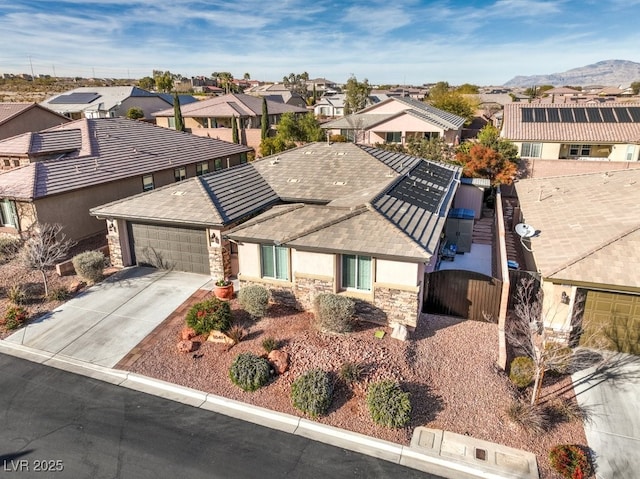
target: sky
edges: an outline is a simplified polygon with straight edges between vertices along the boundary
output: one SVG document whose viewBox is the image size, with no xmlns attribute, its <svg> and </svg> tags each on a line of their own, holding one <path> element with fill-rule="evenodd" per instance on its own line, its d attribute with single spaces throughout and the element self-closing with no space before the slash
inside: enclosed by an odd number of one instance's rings
<svg viewBox="0 0 640 479">
<path fill-rule="evenodd" d="M 458 84 L 501 85 L 517 75 L 551 74 L 609 59 L 640 61 L 640 29 L 636 28 L 640 12 L 640 0 L 495 0 L 491 1 L 345 0 L 234 0 L 0 0 L 0 73 L 30 73 L 63 76 L 138 78 L 151 75 L 154 69 L 171 71 L 188 77 L 226 71 L 241 79 L 247 72 L 253 80 L 280 81 L 289 74 L 307 72 L 310 77 L 343 83 L 352 75 L 373 84 L 418 85 L 440 81 Z"/>
</svg>

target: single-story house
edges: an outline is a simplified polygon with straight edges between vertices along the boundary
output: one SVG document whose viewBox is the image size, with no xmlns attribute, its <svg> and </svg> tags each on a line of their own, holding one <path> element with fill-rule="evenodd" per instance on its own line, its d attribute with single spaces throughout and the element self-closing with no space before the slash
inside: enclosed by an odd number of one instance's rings
<svg viewBox="0 0 640 479">
<path fill-rule="evenodd" d="M 261 142 L 262 98 L 244 94 L 228 94 L 192 103 L 181 107 L 182 115 L 187 129 L 195 135 L 216 138 L 226 141 L 232 141 L 232 120 L 237 119 L 241 143 L 253 148 L 257 151 Z M 274 126 L 278 124 L 283 113 L 292 113 L 298 115 L 307 114 L 307 109 L 266 99 L 269 118 L 269 124 Z M 170 108 L 154 113 L 157 125 L 167 128 L 175 128 L 174 109 Z"/>
<path fill-rule="evenodd" d="M 314 106 L 314 114 L 318 117 L 340 117 L 344 116 L 344 105 L 347 94 L 337 93 L 335 94 L 328 94 L 321 97 Z M 369 94 L 367 101 L 367 105 L 373 105 L 390 98 L 385 94 Z"/>
<path fill-rule="evenodd" d="M 333 135 L 340 134 L 358 143 L 370 145 L 386 143 L 397 143 L 406 144 L 410 139 L 437 138 L 443 138 L 448 143 L 453 144 L 460 140 L 463 126 L 466 119 L 433 107 L 425 102 L 405 97 L 391 97 L 357 112 L 339 119 L 325 123 L 321 126 Z"/>
<path fill-rule="evenodd" d="M 291 91 L 287 86 L 282 83 L 275 83 L 273 84 L 261 84 L 253 86 L 244 90 L 244 93 L 262 98 L 265 97 L 269 100 L 301 108 L 306 108 L 307 105 L 306 100 L 303 96 L 296 92 Z"/>
<path fill-rule="evenodd" d="M 0 140 L 31 131 L 38 131 L 58 125 L 69 122 L 69 119 L 59 114 L 41 106 L 36 103 L 0 103 Z M 0 165 L 0 170 L 13 165 L 8 165 L 3 162 Z"/>
<path fill-rule="evenodd" d="M 144 122 L 119 118 L 106 119 L 82 119 L 36 133 L 28 133 L 0 141 L 0 156 L 21 165 L 0 173 L 0 202 L 2 209 L 0 232 L 12 234 L 24 233 L 34 222 L 63 224 L 67 236 L 77 240 L 103 232 L 106 224 L 89 215 L 89 209 L 98 205 L 192 177 L 246 162 L 250 149 L 244 146 L 166 129 Z"/>
<path fill-rule="evenodd" d="M 209 274 L 215 277 L 237 276 L 241 285 L 256 283 L 267 287 L 275 298 L 296 307 L 309 309 L 316 295 L 325 291 L 356 298 L 360 316 L 383 323 L 401 323 L 414 328 L 419 317 L 425 286 L 425 275 L 434 268 L 447 215 L 460 180 L 461 168 L 351 143 L 313 143 L 243 165 L 191 179 L 183 182 L 93 208 L 91 214 L 107 221 L 110 226 L 108 236 L 113 264 L 124 266 L 145 262 L 162 267 Z"/>
<path fill-rule="evenodd" d="M 133 107 L 140 108 L 144 114 L 143 119 L 149 120 L 153 119 L 152 113 L 168 108 L 173 106 L 173 95 L 152 92 L 133 86 L 117 86 L 115 87 L 81 87 L 53 96 L 40 104 L 45 107 L 60 114 L 72 119 L 126 117 L 127 111 Z M 179 95 L 180 105 L 196 102 L 195 98 L 189 95 Z"/>
<path fill-rule="evenodd" d="M 515 185 L 522 215 L 521 220 L 528 228 L 521 227 L 526 254 L 527 269 L 539 272 L 542 278 L 545 307 L 545 326 L 563 339 L 567 339 L 573 327 L 572 319 L 575 311 L 584 308 L 584 326 L 592 332 L 595 325 L 634 325 L 636 342 L 640 333 L 640 217 L 637 212 L 640 201 L 640 169 L 631 169 L 612 172 L 520 180 Z"/>
<path fill-rule="evenodd" d="M 515 143 L 519 150 L 519 157 L 530 159 L 550 159 L 621 161 L 640 161 L 640 104 L 634 103 L 609 102 L 592 104 L 536 104 L 514 103 L 505 105 L 501 136 Z"/>
</svg>

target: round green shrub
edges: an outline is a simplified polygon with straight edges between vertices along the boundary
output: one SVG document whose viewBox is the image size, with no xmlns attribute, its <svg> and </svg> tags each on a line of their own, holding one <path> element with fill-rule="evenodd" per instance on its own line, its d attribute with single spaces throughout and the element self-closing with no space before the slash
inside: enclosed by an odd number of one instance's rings
<svg viewBox="0 0 640 479">
<path fill-rule="evenodd" d="M 245 391 L 255 391 L 267 383 L 270 376 L 270 363 L 264 358 L 248 352 L 239 354 L 234 360 L 230 368 L 229 373 L 231 381 Z"/>
<path fill-rule="evenodd" d="M 291 390 L 292 404 L 298 409 L 312 417 L 317 417 L 325 414 L 331 404 L 333 392 L 333 386 L 328 373 L 320 369 L 313 369 L 300 376 L 292 383 Z"/>
<path fill-rule="evenodd" d="M 377 424 L 387 427 L 394 428 L 404 427 L 409 421 L 412 408 L 409 393 L 402 390 L 398 384 L 390 380 L 383 380 L 370 385 L 367 392 L 366 401 L 372 420 Z"/>
<path fill-rule="evenodd" d="M 352 319 L 355 312 L 355 303 L 351 298 L 331 293 L 322 293 L 315 297 L 314 303 L 315 325 L 318 329 L 331 332 L 341 333 L 352 331 L 353 323 Z"/>
<path fill-rule="evenodd" d="M 263 318 L 267 313 L 269 298 L 269 292 L 265 287 L 258 285 L 247 285 L 240 289 L 238 293 L 238 300 L 243 309 L 253 317 L 256 318 Z"/>
<path fill-rule="evenodd" d="M 103 276 L 103 270 L 105 266 L 105 257 L 100 251 L 86 251 L 73 257 L 72 262 L 76 272 L 79 276 L 88 281 L 95 282 L 102 280 Z"/>
<path fill-rule="evenodd" d="M 340 378 L 347 384 L 351 384 L 358 381 L 361 377 L 363 372 L 363 368 L 361 364 L 347 361 L 341 365 L 339 373 Z"/>
<path fill-rule="evenodd" d="M 188 326 L 194 329 L 197 334 L 206 334 L 213 330 L 225 331 L 228 330 L 232 322 L 231 309 L 229 303 L 215 297 L 211 297 L 201 302 L 195 304 L 191 307 L 186 316 L 186 321 Z"/>
<path fill-rule="evenodd" d="M 519 356 L 514 359 L 511 364 L 509 377 L 513 384 L 520 388 L 525 388 L 533 382 L 535 373 L 535 364 L 531 358 L 524 356 Z"/>
<path fill-rule="evenodd" d="M 18 328 L 27 318 L 26 310 L 21 306 L 9 306 L 5 312 L 3 319 L 4 324 L 7 330 L 12 330 Z"/>
<path fill-rule="evenodd" d="M 591 465 L 588 456 L 582 447 L 577 445 L 558 445 L 551 449 L 549 457 L 551 464 L 555 471 L 559 473 L 564 478 L 570 479 L 581 478 L 588 478 L 591 474 Z"/>
</svg>

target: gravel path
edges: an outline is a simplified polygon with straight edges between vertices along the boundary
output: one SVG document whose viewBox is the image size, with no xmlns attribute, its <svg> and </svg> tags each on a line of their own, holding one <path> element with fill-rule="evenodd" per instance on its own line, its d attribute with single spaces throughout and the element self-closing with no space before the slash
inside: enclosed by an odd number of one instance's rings
<svg viewBox="0 0 640 479">
<path fill-rule="evenodd" d="M 537 456 L 542 477 L 556 477 L 550 469 L 547 458 L 549 449 L 556 444 L 569 443 L 586 444 L 584 431 L 580 423 L 560 423 L 544 435 L 528 434 L 509 421 L 504 411 L 514 393 L 507 378 L 494 367 L 497 356 L 497 324 L 457 320 L 449 317 L 426 316 L 410 341 L 402 342 L 391 338 L 388 329 L 365 323 L 359 324 L 354 332 L 348 335 L 324 335 L 311 328 L 311 313 L 300 313 L 272 305 L 268 317 L 254 322 L 232 301 L 235 321 L 248 330 L 247 338 L 229 350 L 222 344 L 202 342 L 197 354 L 178 353 L 176 346 L 184 321 L 178 316 L 164 324 L 154 343 L 146 346 L 138 360 L 129 367 L 131 371 L 255 405 L 298 416 L 303 415 L 290 404 L 290 388 L 292 380 L 313 367 L 320 367 L 333 373 L 336 383 L 334 399 L 328 414 L 317 421 L 322 423 L 402 444 L 409 444 L 413 428 L 422 425 L 442 429 L 534 452 Z M 256 392 L 245 392 L 231 383 L 228 376 L 229 367 L 237 354 L 247 351 L 264 355 L 261 343 L 269 335 L 281 341 L 283 350 L 290 353 L 291 369 Z M 405 428 L 392 430 L 375 425 L 369 417 L 364 398 L 368 382 L 389 378 L 399 381 L 404 389 L 410 392 L 413 409 L 411 424 Z M 338 378 L 339 367 L 346 361 L 361 363 L 365 371 L 362 380 L 352 386 L 345 385 Z M 374 332 L 380 328 L 388 332 L 383 339 L 374 338 Z M 566 379 L 555 384 L 554 389 L 566 386 Z"/>
</svg>

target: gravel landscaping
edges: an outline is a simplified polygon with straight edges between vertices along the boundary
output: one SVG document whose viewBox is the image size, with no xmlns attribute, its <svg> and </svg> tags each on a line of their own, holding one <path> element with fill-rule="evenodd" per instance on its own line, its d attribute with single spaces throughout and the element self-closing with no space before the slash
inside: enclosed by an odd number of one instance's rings
<svg viewBox="0 0 640 479">
<path fill-rule="evenodd" d="M 121 366 L 131 371 L 255 405 L 298 416 L 304 415 L 292 406 L 290 397 L 291 385 L 295 378 L 313 368 L 321 368 L 331 373 L 335 384 L 333 400 L 326 416 L 315 419 L 319 422 L 401 444 L 409 444 L 413 428 L 423 425 L 446 430 L 530 451 L 537 455 L 541 478 L 559 477 L 549 468 L 548 455 L 550 448 L 558 444 L 570 443 L 587 445 L 584 430 L 580 422 L 558 422 L 545 434 L 528 433 L 508 419 L 505 409 L 516 393 L 509 380 L 495 366 L 497 355 L 497 324 L 426 315 L 411 339 L 405 342 L 390 338 L 390 329 L 367 323 L 359 323 L 353 332 L 345 335 L 323 334 L 311 328 L 312 314 L 294 311 L 272 304 L 267 317 L 254 322 L 233 299 L 231 303 L 235 322 L 247 331 L 245 338 L 230 349 L 224 344 L 207 342 L 201 337 L 194 338 L 201 346 L 193 353 L 179 353 L 177 346 L 184 323 L 184 314 L 172 314 Z M 276 338 L 290 357 L 290 369 L 256 392 L 245 392 L 229 380 L 229 368 L 234 358 L 241 352 L 265 353 L 261 342 L 268 337 Z M 389 429 L 376 425 L 370 418 L 365 401 L 367 384 L 382 379 L 393 379 L 411 394 L 412 412 L 410 425 L 399 429 Z M 364 368 L 361 380 L 349 386 L 339 379 L 340 366 L 346 362 L 358 363 Z M 570 378 L 550 378 L 542 393 L 543 400 L 557 391 L 568 389 L 564 394 L 572 395 Z M 380 339 L 373 334 L 381 330 L 387 334 Z"/>
</svg>

